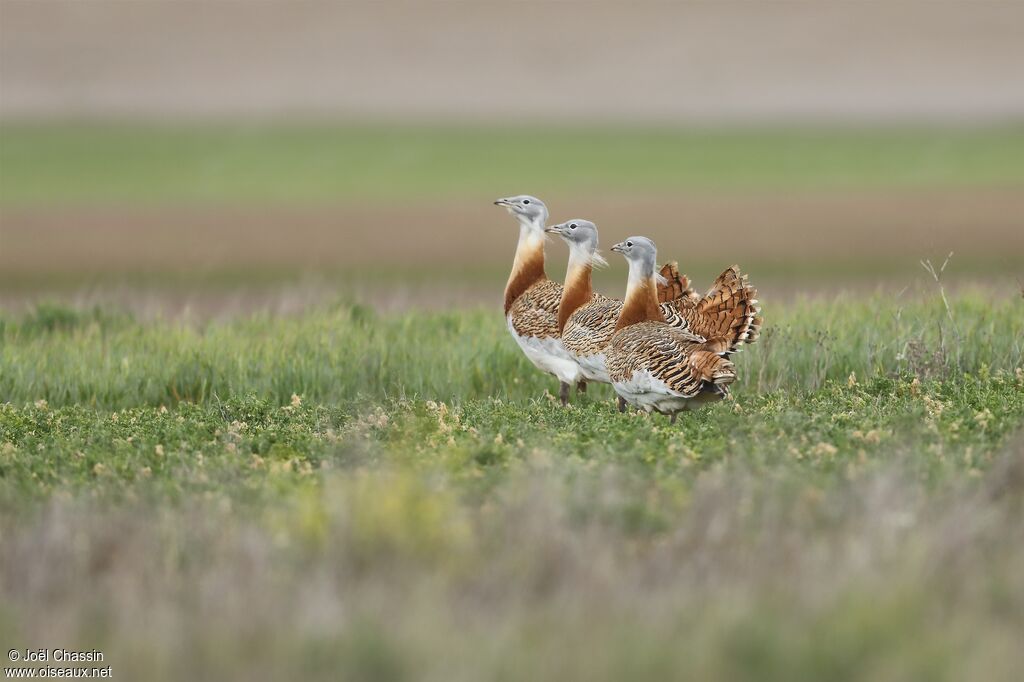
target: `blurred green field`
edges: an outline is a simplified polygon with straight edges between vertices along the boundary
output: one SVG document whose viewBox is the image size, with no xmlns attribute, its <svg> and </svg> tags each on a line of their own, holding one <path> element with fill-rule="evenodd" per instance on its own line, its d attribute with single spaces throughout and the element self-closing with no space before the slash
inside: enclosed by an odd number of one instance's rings
<svg viewBox="0 0 1024 682">
<path fill-rule="evenodd" d="M 345 302 L 286 317 L 261 314 L 196 326 L 173 320 L 138 321 L 109 309 L 75 310 L 52 305 L 0 320 L 0 598 L 0 639 L 18 648 L 48 638 L 105 651 L 116 675 L 134 679 L 271 679 L 432 680 L 523 679 L 896 680 L 1013 680 L 1022 662 L 1017 640 L 1024 612 L 1020 511 L 1024 508 L 1024 300 L 983 291 L 956 297 L 947 311 L 940 298 L 843 297 L 771 306 L 763 338 L 735 358 L 740 376 L 735 398 L 668 424 L 665 418 L 615 413 L 608 387 L 594 386 L 564 410 L 549 392 L 555 385 L 530 367 L 492 310 L 385 315 Z"/>
<path fill-rule="evenodd" d="M 0 126 L 0 204 L 10 206 L 77 204 L 328 203 L 345 199 L 382 200 L 447 198 L 494 193 L 494 188 L 539 187 L 548 192 L 593 192 L 652 193 L 683 190 L 886 188 L 973 186 L 1015 186 L 1024 184 L 1024 129 L 1017 127 L 989 129 L 946 129 L 682 131 L 667 129 L 578 128 L 328 125 L 239 125 L 37 124 L 2 122 Z"/>
</svg>

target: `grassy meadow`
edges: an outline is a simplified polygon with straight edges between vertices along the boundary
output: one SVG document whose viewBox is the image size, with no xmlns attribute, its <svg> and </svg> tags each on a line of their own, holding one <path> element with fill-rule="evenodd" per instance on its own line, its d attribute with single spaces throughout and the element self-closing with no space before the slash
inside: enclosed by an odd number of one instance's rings
<svg viewBox="0 0 1024 682">
<path fill-rule="evenodd" d="M 980 207 L 1024 184 L 1024 135 L 1019 131 L 731 132 L 300 127 L 250 128 L 0 124 L 0 265 L 0 405 L 0 643 L 24 647 L 99 648 L 118 679 L 556 680 L 901 681 L 1013 680 L 1020 674 L 1024 608 L 1024 308 L 1012 221 L 993 208 L 976 230 L 920 231 L 922 204 L 973 191 Z M 739 377 L 732 399 L 679 418 L 616 413 L 610 388 L 593 385 L 563 410 L 554 380 L 533 370 L 508 335 L 499 309 L 501 272 L 435 237 L 409 247 L 451 249 L 486 295 L 463 302 L 447 292 L 458 267 L 383 253 L 381 244 L 424 234 L 421 209 L 437 200 L 456 218 L 467 204 L 529 186 L 588 197 L 629 193 L 623 203 L 674 202 L 676 192 L 703 192 L 724 203 L 762 196 L 840 191 L 845 223 L 808 246 L 804 228 L 774 233 L 736 258 L 760 289 L 766 322 L 762 339 L 735 357 Z M 279 251 L 292 271 L 332 266 L 371 292 L 333 291 L 286 312 L 257 304 L 210 317 L 178 315 L 171 306 L 143 315 L 113 301 L 76 305 L 75 293 L 126 274 L 125 300 L 229 281 L 231 291 L 273 292 Z M 806 262 L 846 228 L 866 223 L 861 193 L 915 196 L 891 216 L 910 233 L 863 237 L 866 251 Z M 323 261 L 278 223 L 278 208 L 328 205 L 327 217 L 300 235 L 342 232 L 338 261 Z M 380 281 L 397 281 L 436 300 L 432 306 L 385 305 L 372 293 Z M 500 227 L 479 238 L 510 258 L 515 226 L 493 210 L 478 217 Z M 935 283 L 916 260 L 947 253 L 953 232 L 967 249 Z M 884 257 L 897 263 L 907 285 L 843 286 L 851 272 L 871 281 Z M 738 245 L 710 240 L 695 272 L 703 282 Z M 381 233 L 377 243 L 334 226 L 337 215 Z M 776 282 L 802 271 L 801 288 L 765 286 L 758 275 L 771 271 Z M 562 272 L 564 249 L 552 244 L 550 275 Z M 229 226 L 219 232 L 199 219 L 210 210 Z M 472 214 L 442 234 L 458 236 L 479 218 Z M 271 215 L 259 230 L 232 218 Z M 790 260 L 767 258 L 770 241 Z M 615 262 L 602 284 L 623 279 Z"/>
<path fill-rule="evenodd" d="M 667 675 L 730 680 L 1012 679 L 1020 659 L 1013 635 L 1024 627 L 1020 512 L 1024 503 L 1024 330 L 1020 298 L 992 300 L 979 294 L 958 297 L 947 310 L 938 297 L 900 305 L 878 298 L 796 303 L 769 310 L 766 336 L 737 359 L 741 377 L 735 399 L 687 416 L 672 428 L 664 418 L 614 412 L 610 390 L 596 386 L 563 410 L 550 393 L 554 386 L 526 364 L 492 310 L 379 316 L 362 304 L 338 304 L 289 318 L 259 315 L 199 327 L 171 320 L 144 322 L 106 311 L 45 307 L 0 321 L 0 543 L 0 638 L 15 645 L 51 640 L 101 648 L 128 679 L 276 679 L 297 673 L 312 679 L 664 679 Z"/>
</svg>

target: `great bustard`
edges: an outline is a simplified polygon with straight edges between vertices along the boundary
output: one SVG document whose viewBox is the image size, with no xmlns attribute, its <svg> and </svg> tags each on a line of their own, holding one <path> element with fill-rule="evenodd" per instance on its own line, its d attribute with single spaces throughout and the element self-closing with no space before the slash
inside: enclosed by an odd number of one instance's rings
<svg viewBox="0 0 1024 682">
<path fill-rule="evenodd" d="M 528 194 L 499 199 L 493 203 L 506 208 L 519 224 L 520 231 L 512 269 L 505 289 L 504 310 L 509 330 L 526 357 L 539 369 L 555 376 L 560 382 L 559 396 L 563 406 L 568 403 L 570 385 L 582 381 L 582 375 L 577 364 L 561 345 L 557 314 L 563 286 L 547 278 L 545 271 L 545 225 L 549 212 L 542 201 Z"/>
<path fill-rule="evenodd" d="M 726 356 L 743 343 L 749 343 L 756 339 L 761 323 L 754 291 L 738 273 L 738 268 L 730 268 L 719 277 L 711 291 L 693 307 L 694 319 L 685 326 L 672 326 L 658 302 L 655 268 L 657 253 L 654 243 L 645 237 L 632 237 L 612 247 L 613 251 L 623 254 L 629 263 L 627 292 L 606 351 L 606 364 L 610 380 L 617 394 L 627 402 L 648 412 L 654 411 L 670 415 L 674 423 L 677 412 L 724 398 L 736 377 L 734 365 Z M 686 320 L 689 306 L 680 306 L 679 316 Z"/>
</svg>

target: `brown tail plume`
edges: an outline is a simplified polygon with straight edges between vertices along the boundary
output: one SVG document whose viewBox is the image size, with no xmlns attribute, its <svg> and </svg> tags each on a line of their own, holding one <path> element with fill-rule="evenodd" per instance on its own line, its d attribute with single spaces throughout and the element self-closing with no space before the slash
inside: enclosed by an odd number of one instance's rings
<svg viewBox="0 0 1024 682">
<path fill-rule="evenodd" d="M 702 345 L 702 349 L 710 351 L 719 355 L 727 355 L 731 350 L 730 340 L 723 336 L 708 338 Z"/>
<path fill-rule="evenodd" d="M 762 323 L 756 289 L 747 282 L 747 276 L 741 274 L 738 266 L 734 265 L 723 272 L 717 279 L 707 294 L 696 303 L 690 329 L 708 339 L 722 337 L 727 343 L 729 352 L 735 352 L 741 345 L 754 343 L 759 336 Z"/>
<path fill-rule="evenodd" d="M 680 274 L 677 262 L 671 261 L 665 263 L 658 273 L 665 279 L 667 283 L 658 285 L 658 298 L 660 304 L 674 301 L 678 299 L 695 303 L 700 299 L 699 295 L 691 288 L 688 276 Z"/>
<path fill-rule="evenodd" d="M 691 352 L 689 359 L 691 366 L 704 383 L 708 390 L 714 393 L 726 393 L 729 387 L 736 379 L 735 367 L 732 362 L 712 350 L 703 350 L 699 349 Z"/>
</svg>

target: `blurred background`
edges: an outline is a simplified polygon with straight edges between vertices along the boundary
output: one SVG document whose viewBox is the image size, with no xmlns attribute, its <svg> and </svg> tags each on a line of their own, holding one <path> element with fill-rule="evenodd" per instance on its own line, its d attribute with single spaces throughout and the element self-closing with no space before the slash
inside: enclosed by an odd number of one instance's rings
<svg viewBox="0 0 1024 682">
<path fill-rule="evenodd" d="M 16 309 L 44 298 L 82 303 L 113 301 L 143 314 L 217 316 L 253 309 L 292 310 L 329 297 L 352 296 L 385 308 L 497 304 L 514 248 L 517 226 L 490 202 L 506 194 L 534 193 L 548 202 L 554 222 L 580 216 L 598 222 L 605 247 L 630 234 L 648 234 L 703 287 L 727 265 L 738 261 L 770 299 L 856 288 L 901 291 L 926 276 L 918 260 L 953 257 L 945 275 L 950 285 L 1020 290 L 1024 267 L 1024 6 L 1021 2 L 460 2 L 141 2 L 0 0 L 0 306 Z M 598 283 L 609 294 L 621 294 L 625 268 L 615 260 Z M 560 279 L 566 262 L 563 244 L 548 247 L 548 273 Z"/>
</svg>

